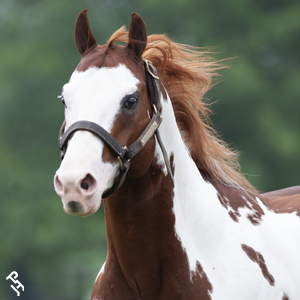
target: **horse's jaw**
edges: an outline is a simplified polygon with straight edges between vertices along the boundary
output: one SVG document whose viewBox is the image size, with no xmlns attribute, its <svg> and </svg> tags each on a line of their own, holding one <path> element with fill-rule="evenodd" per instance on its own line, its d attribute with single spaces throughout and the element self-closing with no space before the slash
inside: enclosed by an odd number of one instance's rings
<svg viewBox="0 0 300 300">
<path fill-rule="evenodd" d="M 64 158 L 54 177 L 54 185 L 56 193 L 60 196 L 63 204 L 64 211 L 69 214 L 80 216 L 88 216 L 96 212 L 100 206 L 103 193 L 112 186 L 118 171 L 118 165 L 108 162 L 102 161 L 101 155 L 103 148 L 103 142 L 99 139 L 90 133 L 85 131 L 81 131 L 74 134 Z"/>
</svg>

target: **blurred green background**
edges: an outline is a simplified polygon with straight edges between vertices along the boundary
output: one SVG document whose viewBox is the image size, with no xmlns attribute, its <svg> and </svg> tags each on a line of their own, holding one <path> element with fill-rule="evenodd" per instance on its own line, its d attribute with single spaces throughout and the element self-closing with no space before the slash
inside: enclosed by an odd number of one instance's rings
<svg viewBox="0 0 300 300">
<path fill-rule="evenodd" d="M 204 47 L 214 47 L 216 59 L 237 57 L 229 63 L 230 69 L 221 70 L 222 81 L 210 91 L 208 97 L 214 102 L 212 119 L 218 131 L 231 146 L 241 152 L 242 171 L 253 184 L 263 192 L 299 184 L 300 148 L 300 54 L 300 2 L 296 0 L 140 0 L 1 0 L 0 5 L 0 197 L 0 299 L 46 300 L 55 299 L 88 300 L 95 279 L 106 256 L 106 241 L 103 209 L 86 219 L 67 215 L 63 211 L 61 201 L 53 190 L 53 176 L 60 163 L 57 141 L 58 131 L 63 119 L 63 108 L 57 96 L 81 58 L 73 42 L 74 23 L 78 14 L 82 9 L 87 8 L 91 26 L 98 43 L 103 45 L 113 32 L 123 25 L 129 26 L 132 11 L 139 13 L 144 19 L 149 33 L 168 33 L 179 42 Z M 19 298 L 4 278 L 13 270 L 19 273 L 18 279 L 26 287 Z"/>
</svg>

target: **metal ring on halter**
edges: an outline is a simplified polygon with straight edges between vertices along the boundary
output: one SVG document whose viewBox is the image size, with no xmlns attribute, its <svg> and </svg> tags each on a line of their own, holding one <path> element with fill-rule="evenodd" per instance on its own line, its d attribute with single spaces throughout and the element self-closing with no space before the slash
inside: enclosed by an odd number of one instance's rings
<svg viewBox="0 0 300 300">
<path fill-rule="evenodd" d="M 152 64 L 151 61 L 144 59 L 146 66 L 147 70 L 152 77 L 158 80 L 159 80 L 159 77 L 153 74 L 149 67 L 149 63 Z"/>
</svg>

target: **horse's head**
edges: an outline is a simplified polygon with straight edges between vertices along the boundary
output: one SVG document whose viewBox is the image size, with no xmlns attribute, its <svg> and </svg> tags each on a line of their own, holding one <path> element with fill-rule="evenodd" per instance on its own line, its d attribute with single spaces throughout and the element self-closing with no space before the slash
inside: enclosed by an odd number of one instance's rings
<svg viewBox="0 0 300 300">
<path fill-rule="evenodd" d="M 124 160 L 129 163 L 130 155 L 116 153 L 110 145 L 116 139 L 119 148 L 129 146 L 138 140 L 142 132 L 147 140 L 143 148 L 136 151 L 126 178 L 140 177 L 148 170 L 154 154 L 155 142 L 153 129 L 144 132 L 154 114 L 148 98 L 147 83 L 143 58 L 142 54 L 147 44 L 147 33 L 145 24 L 141 17 L 133 12 L 129 32 L 129 43 L 125 46 L 112 44 L 101 46 L 97 44 L 88 22 L 86 9 L 78 15 L 75 27 L 75 40 L 76 46 L 82 57 L 80 62 L 67 84 L 64 85 L 61 97 L 62 101 L 65 106 L 65 125 L 62 129 L 61 136 L 64 142 L 61 146 L 65 153 L 60 167 L 57 171 L 54 180 L 55 189 L 63 202 L 64 210 L 68 213 L 82 216 L 86 216 L 96 212 L 100 205 L 103 197 L 113 186 L 122 171 Z M 87 121 L 89 127 L 93 123 L 102 127 L 103 135 L 95 133 L 91 128 L 85 129 L 80 121 Z M 74 128 L 78 123 L 80 128 Z M 105 137 L 109 136 L 106 141 Z"/>
</svg>

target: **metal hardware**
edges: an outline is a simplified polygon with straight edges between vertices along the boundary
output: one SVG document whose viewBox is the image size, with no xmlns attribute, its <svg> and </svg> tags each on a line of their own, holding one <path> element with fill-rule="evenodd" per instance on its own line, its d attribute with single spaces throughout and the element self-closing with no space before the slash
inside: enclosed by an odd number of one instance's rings
<svg viewBox="0 0 300 300">
<path fill-rule="evenodd" d="M 121 159 L 119 155 L 118 158 L 121 170 L 123 170 L 123 164 Z"/>
<path fill-rule="evenodd" d="M 152 64 L 151 61 L 145 59 L 144 62 L 145 60 L 147 70 L 152 77 L 158 80 L 159 80 L 159 77 L 153 74 L 149 67 L 149 64 Z"/>
<path fill-rule="evenodd" d="M 154 103 L 153 105 L 153 109 L 154 107 L 155 114 L 157 114 L 157 109 Z"/>
<path fill-rule="evenodd" d="M 151 125 L 151 127 L 149 129 L 143 137 L 140 142 L 141 142 L 142 147 L 144 147 L 144 146 L 147 142 L 152 136 L 155 131 L 158 127 L 158 125 L 156 121 Z"/>
</svg>

